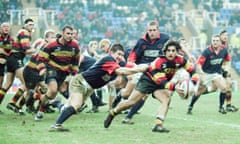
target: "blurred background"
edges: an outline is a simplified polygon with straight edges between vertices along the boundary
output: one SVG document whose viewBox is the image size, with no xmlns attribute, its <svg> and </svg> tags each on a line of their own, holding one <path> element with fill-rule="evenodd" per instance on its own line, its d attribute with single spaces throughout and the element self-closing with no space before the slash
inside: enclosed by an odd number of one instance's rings
<svg viewBox="0 0 240 144">
<path fill-rule="evenodd" d="M 60 32 L 62 27 L 67 24 L 76 28 L 79 32 L 79 42 L 82 48 L 86 49 L 90 40 L 100 40 L 103 38 L 107 38 L 111 40 L 111 42 L 119 42 L 125 46 L 130 48 L 134 46 L 137 40 L 143 36 L 145 31 L 146 25 L 150 20 L 156 19 L 160 25 L 160 31 L 170 34 L 173 38 L 177 39 L 183 37 L 188 40 L 192 52 L 196 57 L 210 42 L 211 35 L 218 33 L 221 29 L 226 29 L 229 34 L 229 39 L 233 56 L 233 66 L 240 75 L 240 59 L 239 55 L 240 41 L 240 4 L 239 0 L 0 0 L 0 14 L 1 12 L 0 22 L 9 21 L 12 26 L 12 36 L 14 37 L 17 31 L 22 27 L 24 19 L 29 18 L 29 17 L 34 19 L 36 23 L 33 35 L 33 40 L 43 36 L 44 31 L 47 29 L 53 29 L 57 32 Z"/>
</svg>

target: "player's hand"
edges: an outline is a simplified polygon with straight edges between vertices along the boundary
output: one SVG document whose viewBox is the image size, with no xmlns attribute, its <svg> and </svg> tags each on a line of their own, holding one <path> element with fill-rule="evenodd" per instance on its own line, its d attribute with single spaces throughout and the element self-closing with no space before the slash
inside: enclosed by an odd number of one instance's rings
<svg viewBox="0 0 240 144">
<path fill-rule="evenodd" d="M 42 76 L 46 74 L 47 70 L 45 67 L 44 69 L 42 69 L 39 73 L 40 76 Z"/>
<path fill-rule="evenodd" d="M 2 58 L 0 58 L 0 64 L 5 64 L 6 63 L 6 59 Z"/>
<path fill-rule="evenodd" d="M 184 90 L 180 87 L 180 82 L 176 83 L 175 87 L 175 91 L 181 96 L 185 95 L 184 94 Z"/>
<path fill-rule="evenodd" d="M 189 56 L 189 60 L 192 64 L 193 63 L 196 61 L 196 58 L 192 55 Z"/>
<path fill-rule="evenodd" d="M 3 48 L 0 48 L 0 54 L 2 54 L 6 56 L 10 56 L 9 55 Z"/>
</svg>

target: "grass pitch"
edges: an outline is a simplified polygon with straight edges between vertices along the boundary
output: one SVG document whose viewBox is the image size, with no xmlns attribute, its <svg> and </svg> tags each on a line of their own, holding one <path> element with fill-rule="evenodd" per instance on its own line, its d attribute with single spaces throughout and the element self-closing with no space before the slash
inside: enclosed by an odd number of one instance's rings
<svg viewBox="0 0 240 144">
<path fill-rule="evenodd" d="M 58 112 L 44 115 L 44 120 L 39 122 L 34 121 L 34 115 L 28 114 L 24 116 L 20 116 L 6 109 L 6 104 L 11 96 L 7 96 L 0 108 L 5 113 L 0 116 L 0 144 L 135 144 L 157 144 L 161 143 L 166 144 L 221 144 L 236 144 L 240 143 L 239 130 L 240 132 L 240 112 L 228 113 L 225 115 L 218 113 L 218 104 L 219 102 L 218 93 L 211 93 L 213 94 L 203 95 L 196 104 L 193 110 L 193 115 L 187 115 L 186 112 L 188 104 L 190 100 L 183 100 L 176 95 L 173 96 L 169 111 L 165 121 L 164 126 L 170 130 L 170 133 L 153 133 L 151 130 L 154 125 L 156 111 L 159 105 L 159 102 L 151 97 L 150 96 L 139 114 L 135 115 L 133 119 L 135 123 L 134 125 L 126 125 L 121 123 L 121 121 L 125 115 L 123 114 L 117 116 L 114 120 L 111 126 L 106 130 L 103 126 L 103 122 L 106 116 L 107 116 L 108 106 L 100 107 L 100 112 L 91 114 L 85 112 L 91 108 L 90 100 L 87 101 L 89 107 L 83 112 L 73 116 L 63 124 L 64 126 L 70 129 L 70 132 L 48 132 L 48 128 L 53 124 L 58 115 Z M 238 107 L 240 107 L 240 96 L 237 91 L 233 93 L 232 103 Z M 105 101 L 107 101 L 108 97 L 104 97 Z"/>
</svg>

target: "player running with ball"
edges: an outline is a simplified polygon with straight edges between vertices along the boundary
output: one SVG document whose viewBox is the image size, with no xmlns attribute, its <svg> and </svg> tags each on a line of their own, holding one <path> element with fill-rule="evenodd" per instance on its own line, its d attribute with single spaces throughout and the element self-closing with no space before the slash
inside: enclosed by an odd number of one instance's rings
<svg viewBox="0 0 240 144">
<path fill-rule="evenodd" d="M 110 111 L 104 122 L 104 128 L 108 128 L 116 115 L 122 111 L 132 106 L 140 100 L 147 94 L 151 94 L 152 92 L 154 98 L 158 100 L 161 104 L 157 112 L 155 126 L 152 130 L 154 132 L 169 132 L 169 130 L 163 127 L 163 122 L 166 116 L 171 99 L 171 96 L 174 90 L 179 93 L 183 93 L 183 90 L 179 89 L 179 84 L 172 82 L 171 80 L 178 69 L 182 68 L 186 69 L 190 74 L 194 83 L 198 82 L 198 76 L 195 72 L 194 66 L 190 64 L 190 62 L 183 57 L 178 54 L 178 50 L 181 48 L 178 42 L 174 41 L 168 41 L 165 45 L 163 49 L 163 54 L 165 55 L 159 57 L 155 59 L 155 61 L 151 63 L 149 68 L 141 77 L 134 90 L 127 101 L 122 102 L 114 109 L 110 110 Z"/>
</svg>

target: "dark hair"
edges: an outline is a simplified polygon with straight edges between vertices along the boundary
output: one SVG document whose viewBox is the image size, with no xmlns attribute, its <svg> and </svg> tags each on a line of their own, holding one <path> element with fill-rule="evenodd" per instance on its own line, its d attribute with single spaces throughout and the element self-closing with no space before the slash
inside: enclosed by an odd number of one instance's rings
<svg viewBox="0 0 240 144">
<path fill-rule="evenodd" d="M 177 51 L 180 49 L 181 49 L 181 47 L 178 41 L 172 40 L 168 40 L 165 44 L 162 50 L 163 54 L 165 55 L 166 52 L 169 46 L 175 46 Z"/>
<path fill-rule="evenodd" d="M 60 38 L 62 35 L 58 33 L 56 34 L 56 38 Z"/>
<path fill-rule="evenodd" d="M 227 33 L 227 30 L 223 29 L 224 30 L 220 30 L 219 35 L 222 35 L 223 33 Z"/>
<path fill-rule="evenodd" d="M 69 26 L 70 25 L 65 25 L 62 29 L 62 31 L 65 31 L 67 29 L 73 30 L 73 27 Z"/>
<path fill-rule="evenodd" d="M 110 51 L 115 52 L 119 50 L 119 51 L 123 51 L 124 53 L 124 47 L 120 44 L 113 44 L 110 49 Z"/>
<path fill-rule="evenodd" d="M 25 24 L 27 24 L 29 22 L 34 22 L 33 19 L 29 18 L 25 20 L 24 23 Z"/>
</svg>

